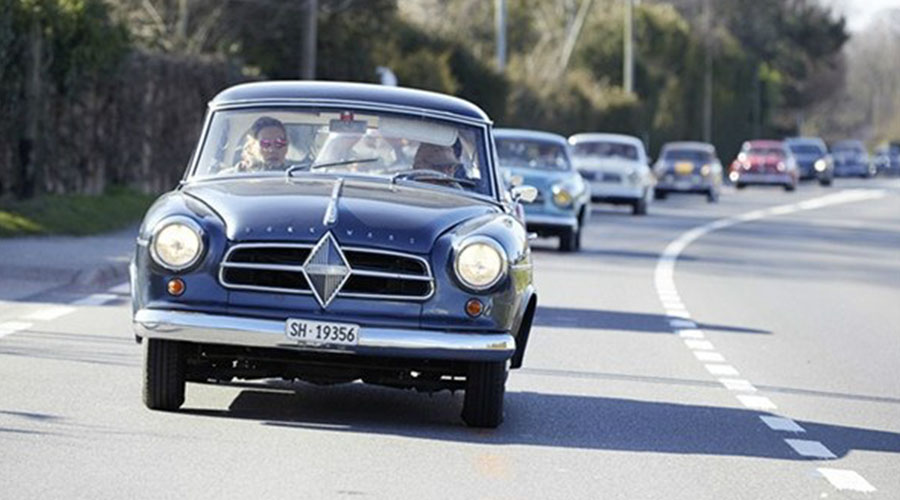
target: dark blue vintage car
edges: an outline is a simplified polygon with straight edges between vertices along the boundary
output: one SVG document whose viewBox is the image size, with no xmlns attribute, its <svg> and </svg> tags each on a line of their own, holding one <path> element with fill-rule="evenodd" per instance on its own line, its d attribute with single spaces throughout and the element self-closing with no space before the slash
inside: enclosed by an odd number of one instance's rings
<svg viewBox="0 0 900 500">
<path fill-rule="evenodd" d="M 144 218 L 131 268 L 135 333 L 145 346 L 144 403 L 151 409 L 176 410 L 184 403 L 185 383 L 275 377 L 324 384 L 362 382 L 424 391 L 465 390 L 462 417 L 469 426 L 494 427 L 501 423 L 507 370 L 521 367 L 537 299 L 532 280 L 532 261 L 525 227 L 515 215 L 518 202 L 534 198 L 533 187 L 504 188 L 498 176 L 490 120 L 481 109 L 464 100 L 428 92 L 361 84 L 310 82 L 271 82 L 240 85 L 221 92 L 210 104 L 201 137 L 181 185 L 157 200 Z"/>
<path fill-rule="evenodd" d="M 531 130 L 497 128 L 494 132 L 501 172 L 508 177 L 508 182 L 535 187 L 538 191 L 537 198 L 531 203 L 524 205 L 526 226 L 529 231 L 544 237 L 559 237 L 559 250 L 567 252 L 580 250 L 583 228 L 589 221 L 591 196 L 590 187 L 573 167 L 566 138 L 553 133 Z"/>
</svg>

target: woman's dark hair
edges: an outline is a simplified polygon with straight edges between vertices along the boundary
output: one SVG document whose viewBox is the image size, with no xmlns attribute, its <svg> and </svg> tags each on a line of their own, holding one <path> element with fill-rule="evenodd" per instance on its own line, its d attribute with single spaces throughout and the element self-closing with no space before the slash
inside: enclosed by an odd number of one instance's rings
<svg viewBox="0 0 900 500">
<path fill-rule="evenodd" d="M 274 118 L 266 116 L 262 116 L 255 121 L 251 127 L 251 133 L 253 138 L 258 138 L 260 131 L 265 128 L 274 127 L 280 129 L 284 134 L 287 139 L 287 132 L 285 127 L 282 122 Z"/>
</svg>

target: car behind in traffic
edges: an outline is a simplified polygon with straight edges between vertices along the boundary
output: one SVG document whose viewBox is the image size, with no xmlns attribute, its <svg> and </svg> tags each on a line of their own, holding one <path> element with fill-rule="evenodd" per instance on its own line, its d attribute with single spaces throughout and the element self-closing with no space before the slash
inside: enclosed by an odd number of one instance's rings
<svg viewBox="0 0 900 500">
<path fill-rule="evenodd" d="M 723 169 L 713 145 L 700 142 L 669 142 L 662 147 L 659 158 L 655 164 L 653 169 L 656 176 L 655 197 L 662 200 L 670 193 L 693 193 L 704 194 L 709 202 L 716 202 L 719 197 L 723 174 Z"/>
<path fill-rule="evenodd" d="M 875 167 L 869 156 L 864 144 L 858 140 L 845 140 L 834 143 L 831 149 L 831 153 L 834 163 L 834 173 L 835 177 L 870 177 L 875 175 L 876 171 Z"/>
<path fill-rule="evenodd" d="M 575 251 L 580 249 L 583 229 L 590 216 L 590 187 L 573 167 L 566 138 L 555 134 L 539 131 L 503 128 L 494 130 L 499 164 L 507 179 L 535 187 L 538 191 L 537 198 L 524 206 L 527 230 L 544 237 L 558 237 L 560 251 Z"/>
<path fill-rule="evenodd" d="M 900 175 L 900 141 L 895 141 L 883 144 L 876 149 L 875 162 L 878 175 L 888 175 L 893 176 Z"/>
<path fill-rule="evenodd" d="M 795 158 L 801 180 L 816 179 L 823 186 L 831 186 L 834 175 L 834 163 L 823 140 L 816 137 L 794 137 L 786 139 L 785 143 Z"/>
<path fill-rule="evenodd" d="M 582 133 L 569 137 L 569 143 L 572 147 L 573 161 L 577 170 L 590 185 L 592 200 L 596 202 L 631 205 L 633 215 L 645 215 L 653 198 L 655 179 L 649 167 L 647 155 L 642 141 L 636 137 L 618 134 Z"/>
<path fill-rule="evenodd" d="M 740 153 L 730 166 L 729 173 L 729 179 L 739 190 L 749 185 L 781 185 L 788 191 L 794 191 L 798 185 L 799 176 L 796 161 L 790 151 L 782 141 L 768 140 L 751 140 L 743 143 Z"/>
</svg>

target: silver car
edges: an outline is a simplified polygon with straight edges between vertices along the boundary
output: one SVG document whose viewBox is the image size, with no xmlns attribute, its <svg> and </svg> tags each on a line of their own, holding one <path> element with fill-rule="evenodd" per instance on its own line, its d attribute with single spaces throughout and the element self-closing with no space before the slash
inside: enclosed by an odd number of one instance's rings
<svg viewBox="0 0 900 500">
<path fill-rule="evenodd" d="M 636 137 L 618 134 L 592 133 L 581 133 L 569 137 L 569 143 L 572 147 L 573 161 L 574 165 L 591 187 L 592 201 L 606 203 L 631 205 L 633 215 L 644 215 L 653 199 L 655 178 L 650 169 L 646 152 L 642 141 Z"/>
</svg>

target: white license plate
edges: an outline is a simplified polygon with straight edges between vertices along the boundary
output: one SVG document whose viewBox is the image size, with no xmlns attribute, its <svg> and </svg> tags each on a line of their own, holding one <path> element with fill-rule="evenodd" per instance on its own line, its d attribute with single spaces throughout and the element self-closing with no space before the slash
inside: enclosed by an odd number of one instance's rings
<svg viewBox="0 0 900 500">
<path fill-rule="evenodd" d="M 303 345 L 322 346 L 357 346 L 359 341 L 359 325 L 345 323 L 313 321 L 303 319 L 287 318 L 285 332 L 287 339 Z"/>
<path fill-rule="evenodd" d="M 687 190 L 692 188 L 691 183 L 687 181 L 676 181 L 674 184 L 675 189 L 680 190 Z"/>
</svg>

